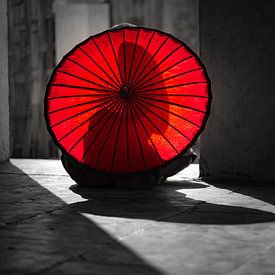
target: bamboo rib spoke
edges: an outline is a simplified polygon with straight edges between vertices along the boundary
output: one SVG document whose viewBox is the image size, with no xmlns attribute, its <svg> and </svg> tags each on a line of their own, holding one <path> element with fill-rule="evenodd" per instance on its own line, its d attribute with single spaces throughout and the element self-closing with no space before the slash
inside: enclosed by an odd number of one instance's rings
<svg viewBox="0 0 275 275">
<path fill-rule="evenodd" d="M 200 110 L 195 108 L 192 108 L 192 107 L 180 104 L 169 101 L 153 98 L 150 98 L 146 96 L 139 95 L 140 98 L 145 98 L 143 99 L 154 101 L 161 102 L 166 104 L 180 107 L 188 109 L 202 113 L 204 113 L 205 115 L 206 112 Z"/>
<path fill-rule="evenodd" d="M 72 88 L 79 89 L 88 90 L 93 91 L 97 93 L 99 92 L 99 93 L 103 92 L 108 93 L 115 94 L 115 92 L 104 89 L 91 88 L 91 87 L 75 85 L 61 84 L 52 84 L 49 86 L 58 87 Z"/>
<path fill-rule="evenodd" d="M 200 81 L 198 82 L 191 82 L 179 84 L 167 86 L 157 88 L 153 88 L 148 90 L 143 90 L 139 92 L 136 92 L 136 94 L 141 94 L 151 92 L 157 90 L 164 90 L 171 89 L 179 87 L 187 86 L 191 85 L 206 84 L 208 83 L 205 81 Z"/>
<path fill-rule="evenodd" d="M 160 97 L 158 96 L 169 97 L 173 96 L 180 97 L 188 97 L 203 98 L 209 98 L 206 96 L 195 95 L 185 94 L 169 94 L 167 93 L 157 94 L 153 93 L 155 94 L 146 94 L 146 96 L 156 96 Z M 137 97 L 139 96 L 138 94 Z"/>
<path fill-rule="evenodd" d="M 102 144 L 101 149 L 96 161 L 95 168 L 97 168 L 103 152 L 105 150 L 106 144 L 111 134 L 111 133 L 116 121 L 117 121 L 118 116 L 122 108 L 123 104 L 123 102 L 120 102 L 119 107 L 119 109 L 115 116 L 115 118 L 114 118 L 110 128 L 107 134 L 106 135 L 104 142 Z"/>
<path fill-rule="evenodd" d="M 113 44 L 111 40 L 109 32 L 108 34 L 107 32 L 109 40 L 112 50 L 113 54 L 115 58 L 116 63 L 120 76 L 121 80 L 120 85 L 122 85 L 123 79 L 122 73 L 120 67 L 119 63 L 118 62 L 117 56 L 116 56 Z"/>
<path fill-rule="evenodd" d="M 136 50 L 139 36 L 140 32 L 140 30 L 139 28 L 136 38 L 135 43 L 134 50 L 131 62 L 129 73 L 127 80 L 127 82 L 128 84 L 131 78 L 132 68 L 134 62 Z"/>
<path fill-rule="evenodd" d="M 171 114 L 179 118 L 184 120 L 197 127 L 200 128 L 200 126 L 193 122 L 187 119 L 182 116 L 181 116 L 178 114 L 174 113 L 174 112 L 161 107 L 158 105 L 156 105 L 150 102 L 148 102 L 140 98 L 136 98 L 136 100 L 141 101 L 160 110 L 167 112 L 169 114 Z"/>
<path fill-rule="evenodd" d="M 111 100 L 108 100 L 104 102 L 90 108 L 86 110 L 82 111 L 67 118 L 62 120 L 55 124 L 51 126 L 53 128 L 57 126 L 66 121 L 78 116 L 93 110 L 104 105 L 105 104 L 111 101 L 113 99 L 109 99 Z"/>
<path fill-rule="evenodd" d="M 143 104 L 144 103 L 138 102 L 136 103 L 140 105 L 152 114 L 159 118 L 161 120 L 176 131 L 180 134 L 185 138 L 190 141 L 192 141 L 184 134 L 168 121 L 159 115 L 154 112 Z"/>
<path fill-rule="evenodd" d="M 89 128 L 86 133 L 79 138 L 76 143 L 72 146 L 68 152 L 69 153 L 73 150 L 78 143 L 84 139 L 97 124 L 106 116 L 106 108 L 101 111 L 105 111 L 105 113 L 103 112 L 102 116 L 90 127 Z M 86 155 L 91 145 L 91 143 L 86 150 L 85 146 L 84 144 L 84 149 L 85 151 L 82 157 L 81 162 L 82 162 Z M 116 108 L 120 101 L 117 99 L 114 103 L 112 107 L 115 108 Z M 104 127 L 105 127 L 105 123 L 101 129 L 101 132 Z"/>
<path fill-rule="evenodd" d="M 111 92 L 117 92 L 117 90 L 111 89 L 106 89 L 106 86 L 100 84 L 90 80 L 76 75 L 71 73 L 65 72 L 67 71 L 63 71 L 59 69 L 58 68 L 57 72 L 68 75 L 75 78 L 79 79 L 88 83 L 90 83 L 94 85 L 98 86 L 104 89 L 105 90 L 107 90 Z"/>
<path fill-rule="evenodd" d="M 113 154 L 111 167 L 111 171 L 113 171 L 115 161 L 117 150 L 118 143 L 119 139 L 120 133 L 122 122 L 123 117 L 124 115 L 124 111 L 126 103 L 124 101 L 123 104 L 122 113 L 120 118 L 118 130 L 117 132 L 115 144 Z"/>
<path fill-rule="evenodd" d="M 140 82 L 139 85 L 138 85 L 134 88 L 137 88 L 142 85 L 143 85 L 148 82 L 155 78 L 156 77 L 163 74 L 164 73 L 169 70 L 183 62 L 191 58 L 194 58 L 194 56 L 191 56 L 184 58 L 181 60 L 170 66 L 163 70 L 159 72 L 155 75 L 151 77 L 143 82 Z"/>
<path fill-rule="evenodd" d="M 114 82 L 117 84 L 118 88 L 121 84 L 119 80 L 113 70 L 105 56 L 100 48 L 97 44 L 94 38 L 92 38 L 92 40 L 96 46 L 98 50 L 108 66 L 116 80 L 115 82 L 113 79 L 113 83 Z"/>
<path fill-rule="evenodd" d="M 150 118 L 142 109 L 138 104 L 138 102 L 135 103 L 137 103 L 136 105 L 140 111 L 147 119 L 159 133 L 167 142 L 173 149 L 178 155 L 179 152 L 177 150 L 169 140 L 164 134 L 156 125 Z"/>
<path fill-rule="evenodd" d="M 140 152 L 141 153 L 144 165 L 144 168 L 147 169 L 147 165 L 145 159 L 144 153 L 142 147 L 139 135 L 137 129 L 136 123 L 134 118 L 131 104 L 129 104 L 129 107 L 131 116 L 135 131 L 136 137 L 137 137 L 139 146 Z"/>
<path fill-rule="evenodd" d="M 114 96 L 110 96 L 110 95 L 104 98 L 102 98 L 95 100 L 93 100 L 85 102 L 80 103 L 73 105 L 68 106 L 58 109 L 48 112 L 48 114 L 50 114 L 65 110 L 66 110 L 77 107 L 85 105 L 90 104 L 97 102 L 98 102 L 111 98 L 115 97 Z"/>
<path fill-rule="evenodd" d="M 139 82 L 140 84 L 144 83 L 142 81 L 147 77 L 155 70 L 159 68 L 161 64 L 173 55 L 176 51 L 182 47 L 182 45 L 180 45 L 171 52 L 164 58 L 159 62 L 145 75 L 139 80 Z M 140 85 L 136 85 L 138 86 L 134 88 L 136 88 L 140 86 Z"/>
<path fill-rule="evenodd" d="M 150 136 L 150 135 L 147 130 L 142 120 L 138 114 L 135 108 L 133 108 L 134 112 L 135 110 L 136 116 L 138 119 L 143 128 L 146 133 L 146 134 L 152 145 L 159 159 L 162 164 L 164 163 L 163 160 L 159 154 L 158 150 L 157 150 L 155 145 Z M 134 103 L 133 101 L 133 105 L 136 105 L 135 101 Z"/>
<path fill-rule="evenodd" d="M 130 164 L 129 149 L 129 121 L 128 112 L 129 108 L 128 103 L 130 101 L 126 101 L 126 146 L 127 158 L 128 170 L 130 170 Z"/>
<path fill-rule="evenodd" d="M 149 65 L 155 57 L 159 52 L 160 50 L 165 44 L 169 38 L 170 37 L 166 37 L 166 38 L 161 44 L 155 52 L 151 57 L 143 68 L 135 79 L 135 80 L 132 84 L 134 87 L 135 85 L 138 81 L 140 77 L 141 77 L 145 70 Z"/>
<path fill-rule="evenodd" d="M 195 69 L 189 70 L 185 72 L 175 75 L 172 76 L 167 78 L 164 78 L 160 80 L 149 84 L 144 86 L 139 86 L 141 87 L 134 89 L 137 91 L 139 91 L 149 87 L 160 83 L 165 82 L 172 79 L 185 75 L 189 74 L 190 73 L 195 71 L 202 70 L 202 68 L 197 68 Z"/>
<path fill-rule="evenodd" d="M 134 81 L 135 77 L 136 74 L 145 55 L 155 34 L 155 31 L 151 36 L 147 45 L 146 48 L 145 48 L 141 58 L 140 59 L 139 63 L 138 64 L 130 81 L 129 80 L 129 85 L 132 85 L 132 81 Z"/>
<path fill-rule="evenodd" d="M 95 64 L 105 75 L 106 76 L 112 81 L 114 87 L 115 86 L 117 88 L 119 88 L 119 86 L 117 82 L 112 78 L 111 78 L 109 74 L 103 70 L 101 66 L 85 51 L 80 47 L 78 48 Z M 95 44 L 97 47 L 96 43 Z"/>
<path fill-rule="evenodd" d="M 127 74 L 127 68 L 126 63 L 127 65 L 126 56 L 126 51 L 125 36 L 125 29 L 123 29 L 123 43 L 124 59 L 124 83 L 122 84 L 126 84 Z"/>
<path fill-rule="evenodd" d="M 111 86 L 115 89 L 118 89 L 118 87 L 105 79 L 95 73 L 84 66 L 76 61 L 68 57 L 67 56 L 67 60 L 68 60 L 73 63 L 77 65 L 85 70 L 91 74 L 107 84 Z M 96 63 L 94 63 L 98 66 L 100 66 Z M 80 50 L 82 49 L 80 48 L 79 48 Z M 101 67 L 100 69 L 102 70 Z M 103 72 L 106 74 L 104 71 Z"/>
<path fill-rule="evenodd" d="M 107 94 L 101 93 L 103 94 L 86 94 L 80 95 L 82 94 L 74 95 L 60 96 L 48 98 L 49 101 L 63 98 L 82 98 L 97 97 L 112 96 L 117 96 L 117 94 L 113 95 L 110 95 L 110 93 L 105 93 Z"/>
<path fill-rule="evenodd" d="M 72 129 L 58 140 L 59 143 L 61 141 L 76 130 L 87 122 L 92 119 L 93 116 L 89 117 L 74 128 Z M 105 108 L 100 110 L 97 113 L 97 115 L 101 112 L 105 110 L 106 110 L 106 108 L 111 108 L 115 105 L 118 99 L 113 99 L 110 103 L 105 106 L 107 107 Z M 97 124 L 97 123 L 98 122 L 94 123 Z M 89 129 L 88 130 L 89 132 Z M 87 135 L 87 132 L 86 133 Z"/>
</svg>

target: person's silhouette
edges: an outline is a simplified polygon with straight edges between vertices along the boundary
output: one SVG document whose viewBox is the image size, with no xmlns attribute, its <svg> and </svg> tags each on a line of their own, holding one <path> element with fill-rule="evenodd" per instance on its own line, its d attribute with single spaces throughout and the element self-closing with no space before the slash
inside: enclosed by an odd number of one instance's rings
<svg viewBox="0 0 275 275">
<path fill-rule="evenodd" d="M 112 101 L 103 108 L 98 110 L 91 118 L 89 123 L 88 132 L 83 141 L 83 163 L 91 163 L 93 168 L 86 166 L 67 155 L 62 155 L 62 161 L 64 166 L 72 178 L 81 186 L 90 186 L 95 187 L 114 186 L 130 188 L 149 188 L 158 183 L 164 178 L 177 172 L 189 164 L 193 156 L 183 161 L 172 162 L 166 168 L 156 169 L 156 167 L 161 167 L 164 162 L 163 157 L 159 151 L 162 142 L 170 143 L 165 133 L 169 125 L 169 104 L 163 105 L 158 109 L 156 102 L 146 99 L 151 86 L 145 82 L 149 77 L 156 76 L 148 83 L 156 83 L 159 90 L 155 90 L 150 93 L 161 93 L 161 99 L 168 102 L 167 91 L 164 85 L 164 80 L 156 62 L 154 60 L 154 52 L 150 54 L 150 46 L 146 49 L 137 44 L 126 41 L 119 46 L 118 53 L 116 57 L 119 74 L 120 86 L 117 92 L 117 98 Z M 115 28 L 120 28 L 126 26 L 124 24 Z M 159 110 L 159 114 L 155 111 Z"/>
</svg>

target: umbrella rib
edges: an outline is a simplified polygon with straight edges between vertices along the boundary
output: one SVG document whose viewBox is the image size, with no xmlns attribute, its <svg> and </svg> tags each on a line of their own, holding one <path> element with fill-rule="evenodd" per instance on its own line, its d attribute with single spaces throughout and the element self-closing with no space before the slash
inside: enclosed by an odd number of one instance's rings
<svg viewBox="0 0 275 275">
<path fill-rule="evenodd" d="M 113 172 L 115 158 L 117 153 L 118 139 L 119 139 L 121 127 L 123 115 L 124 114 L 125 104 L 127 103 L 123 102 L 122 114 L 121 115 L 118 129 L 116 139 L 113 155 L 112 162 L 111 171 Z"/>
<path fill-rule="evenodd" d="M 110 96 L 111 95 L 107 96 L 107 97 L 95 100 L 93 100 L 85 102 L 79 103 L 75 105 L 72 105 L 68 106 L 58 109 L 48 112 L 48 114 L 50 114 L 61 111 L 66 110 L 72 108 L 78 107 L 80 106 L 89 104 L 100 101 L 110 98 L 112 98 L 115 96 Z"/>
<path fill-rule="evenodd" d="M 59 142 L 69 135 L 77 129 L 83 125 L 92 118 L 92 117 L 93 116 L 89 117 L 74 128 L 72 129 L 62 137 L 57 141 Z M 116 102 L 114 98 L 111 102 L 108 103 L 106 107 L 111 107 L 111 105 L 115 105 L 115 101 Z M 102 111 L 106 109 L 107 108 L 103 109 L 102 109 L 97 112 L 97 114 Z"/>
<path fill-rule="evenodd" d="M 122 85 L 123 79 L 122 73 L 118 62 L 117 57 L 115 53 L 115 52 L 112 41 L 111 40 L 109 32 L 107 33 L 108 35 L 109 40 L 112 50 L 113 54 L 115 58 L 116 64 L 117 65 L 121 80 L 120 85 Z"/>
<path fill-rule="evenodd" d="M 116 85 L 117 83 L 118 87 L 120 86 L 120 82 L 113 70 L 106 58 L 105 56 L 97 44 L 94 38 L 92 36 L 92 40 L 96 46 L 101 55 L 105 61 L 109 68 L 113 74 L 116 80 L 117 80 Z"/>
<path fill-rule="evenodd" d="M 126 84 L 127 73 L 126 58 L 126 51 L 125 36 L 125 29 L 123 29 L 123 40 L 124 56 L 124 84 Z"/>
<path fill-rule="evenodd" d="M 147 62 L 146 64 L 140 72 L 138 76 L 137 76 L 135 80 L 132 84 L 134 87 L 135 85 L 138 81 L 138 79 L 141 77 L 145 70 L 149 65 L 155 57 L 159 52 L 160 50 L 165 44 L 169 38 L 169 36 L 166 37 L 166 38 L 161 44 L 155 52 Z"/>
<path fill-rule="evenodd" d="M 102 120 L 105 115 L 107 111 L 105 108 L 100 111 L 105 111 L 97 121 L 90 127 L 89 128 L 87 132 L 79 138 L 77 142 L 72 146 L 68 152 L 69 154 L 81 140 L 86 137 L 91 130 Z M 81 162 L 82 162 L 87 153 L 90 149 L 92 145 L 92 143 L 90 143 L 87 149 L 84 153 L 82 157 Z M 119 102 L 119 99 L 118 99 L 112 103 L 113 105 L 112 107 L 116 106 L 116 108 Z M 100 133 L 105 126 L 105 124 L 104 124 L 97 135 Z"/>
<path fill-rule="evenodd" d="M 150 109 L 140 102 L 136 102 L 139 104 L 150 112 L 156 116 L 164 122 L 171 127 L 176 131 L 179 133 L 185 138 L 189 141 L 191 141 L 190 139 L 179 130 L 168 121 L 160 116 L 160 115 L 157 114 Z"/>
<path fill-rule="evenodd" d="M 138 91 L 148 87 L 152 86 L 156 84 L 170 80 L 178 77 L 184 75 L 188 74 L 195 71 L 202 70 L 201 66 L 200 68 L 198 68 L 186 71 L 182 73 L 175 75 L 172 76 L 167 78 L 164 78 L 160 80 L 144 86 L 140 86 L 135 88 L 136 91 Z"/>
<path fill-rule="evenodd" d="M 143 59 L 145 55 L 145 53 L 146 53 L 153 38 L 155 34 L 155 32 L 153 32 L 152 36 L 151 36 L 147 45 L 146 48 L 145 48 L 141 58 L 140 59 L 140 60 L 137 66 L 131 79 L 129 82 L 129 85 L 132 85 L 132 81 L 134 81 L 134 78 L 136 74 Z"/>
<path fill-rule="evenodd" d="M 111 95 L 108 93 L 104 94 L 88 94 L 78 95 L 74 95 L 60 96 L 47 98 L 47 100 L 52 100 L 64 98 L 70 98 L 85 97 L 83 98 L 88 97 L 102 97 L 107 95 L 110 96 L 117 96 L 115 95 Z"/>
<path fill-rule="evenodd" d="M 96 106 L 94 106 L 86 110 L 82 111 L 79 113 L 73 115 L 65 119 L 64 119 L 57 123 L 51 126 L 52 128 L 57 126 L 66 121 L 73 118 L 85 113 L 97 108 L 101 106 L 107 102 L 103 102 L 104 103 L 101 103 Z M 106 101 L 108 102 L 110 101 Z"/>
<path fill-rule="evenodd" d="M 193 122 L 173 112 L 161 107 L 150 102 L 146 102 L 146 101 L 140 98 L 136 98 L 136 100 L 139 100 L 149 105 L 164 111 L 168 113 L 168 114 L 172 114 L 184 120 L 197 127 L 200 128 L 200 126 Z"/>
<path fill-rule="evenodd" d="M 165 97 L 174 96 L 189 97 L 204 98 L 208 98 L 208 96 L 193 95 L 187 94 L 157 94 L 153 93 L 155 94 L 148 94 L 148 96 L 167 96 Z"/>
<path fill-rule="evenodd" d="M 76 75 L 63 71 L 59 69 L 56 71 L 70 76 L 71 76 L 76 78 L 87 82 L 98 86 L 103 88 L 107 88 L 105 86 L 97 83 L 90 80 Z M 116 92 L 116 90 L 111 89 L 108 91 Z"/>
<path fill-rule="evenodd" d="M 146 133 L 147 136 L 156 152 L 159 158 L 161 163 L 163 164 L 164 163 L 162 158 L 160 156 L 158 151 L 155 146 L 155 145 L 152 140 L 143 122 L 140 117 L 139 117 L 135 108 L 134 109 L 134 110 L 139 121 L 143 128 Z M 135 101 L 134 104 L 136 105 Z"/>
<path fill-rule="evenodd" d="M 137 129 L 133 114 L 132 109 L 131 107 L 133 106 L 129 105 L 129 109 L 130 109 L 131 116 L 133 123 L 135 131 L 138 141 L 139 147 L 142 157 L 144 164 L 145 169 L 147 169 L 147 165 L 145 159 L 144 153 L 142 148 L 140 139 Z"/>
<path fill-rule="evenodd" d="M 157 90 L 163 90 L 175 88 L 185 86 L 201 84 L 207 84 L 207 82 L 205 81 L 200 81 L 196 82 L 191 82 L 179 84 L 172 85 L 170 86 L 166 86 L 157 88 L 153 88 L 149 90 L 144 90 L 137 92 L 137 94 L 141 94 L 151 92 Z"/>
<path fill-rule="evenodd" d="M 149 97 L 139 95 L 139 97 L 149 100 L 160 102 L 167 103 L 165 104 L 172 105 L 188 109 L 202 113 L 206 114 L 204 113 L 207 113 L 198 109 L 194 108 L 184 105 L 168 101 L 164 100 L 157 99 L 153 98 L 147 98 Z"/>
<path fill-rule="evenodd" d="M 137 44 L 140 32 L 140 30 L 139 28 L 136 38 L 135 43 L 134 50 L 131 62 L 129 73 L 127 81 L 127 83 L 129 82 L 131 78 L 132 68 L 134 61 L 135 54 L 136 52 Z"/>
<path fill-rule="evenodd" d="M 65 84 L 51 84 L 50 86 L 62 87 L 71 88 L 81 89 L 88 90 L 96 92 L 104 92 L 113 94 L 117 94 L 113 92 L 112 91 L 100 89 L 88 87 L 86 86 L 71 85 Z"/>
<path fill-rule="evenodd" d="M 144 113 L 140 106 L 138 106 L 138 104 L 142 105 L 141 103 L 137 102 L 136 102 L 137 103 L 136 105 L 144 116 L 147 118 L 154 127 L 160 134 L 160 135 L 164 137 L 164 138 L 167 142 L 173 149 L 178 155 L 179 152 L 177 150 L 169 140 L 156 125 L 147 115 L 148 114 Z"/>
<path fill-rule="evenodd" d="M 127 158 L 128 170 L 130 170 L 130 165 L 129 150 L 129 125 L 128 110 L 129 106 L 128 105 L 128 101 L 126 101 L 126 146 Z"/>
<path fill-rule="evenodd" d="M 95 166 L 95 168 L 96 170 L 98 165 L 104 150 L 105 150 L 105 147 L 112 130 L 117 119 L 120 111 L 121 111 L 123 103 L 121 101 L 119 104 L 119 109 L 115 116 L 115 118 L 114 118 L 110 128 L 101 147 L 101 149 L 96 161 Z M 107 124 L 106 122 L 105 125 Z"/>
<path fill-rule="evenodd" d="M 95 64 L 109 79 L 113 82 L 113 86 L 117 88 L 119 88 L 119 86 L 117 82 L 112 79 L 108 73 L 104 71 L 100 65 L 85 51 L 80 47 L 78 48 Z M 109 65 L 106 60 L 104 61 Z M 98 49 L 96 42 L 95 44 Z M 95 41 L 92 38 L 93 42 Z M 99 50 L 101 54 L 102 55 L 101 51 Z"/>
<path fill-rule="evenodd" d="M 117 87 L 115 85 L 103 78 L 93 72 L 79 63 L 72 59 L 68 57 L 67 60 L 68 60 L 82 68 L 94 76 L 111 86 L 115 89 L 117 89 Z M 87 55 L 81 48 L 78 48 L 82 51 Z M 95 64 L 102 70 L 96 62 Z M 103 72 L 108 76 L 104 71 Z"/>
<path fill-rule="evenodd" d="M 160 65 L 169 58 L 179 49 L 183 46 L 181 45 L 180 45 L 171 52 L 157 64 L 145 75 L 141 78 L 139 82 L 141 83 L 142 86 L 142 81 L 148 76 L 157 68 L 159 68 Z M 140 86 L 140 85 L 140 84 L 135 87 L 136 88 Z"/>
<path fill-rule="evenodd" d="M 186 57 L 172 65 L 161 71 L 155 75 L 146 80 L 142 83 L 140 83 L 140 86 L 143 85 L 149 81 L 150 81 L 156 77 L 160 75 L 174 67 L 187 60 L 191 58 L 193 58 L 195 57 L 191 55 L 191 56 Z M 138 85 L 137 87 L 139 87 Z"/>
</svg>

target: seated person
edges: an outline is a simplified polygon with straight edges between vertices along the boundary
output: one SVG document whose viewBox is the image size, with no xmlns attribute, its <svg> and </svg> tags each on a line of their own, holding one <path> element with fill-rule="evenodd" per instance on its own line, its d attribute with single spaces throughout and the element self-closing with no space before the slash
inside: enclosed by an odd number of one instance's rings
<svg viewBox="0 0 275 275">
<path fill-rule="evenodd" d="M 63 165 L 66 170 L 73 180 L 81 187 L 114 187 L 132 189 L 149 189 L 158 184 L 166 180 L 166 178 L 171 176 L 177 173 L 188 166 L 190 164 L 196 159 L 196 155 L 191 148 L 186 153 L 174 160 L 167 164 L 165 167 L 146 172 L 140 173 L 136 175 L 129 174 L 131 175 L 124 174 L 118 175 L 109 173 L 105 173 L 88 167 L 75 160 L 71 157 L 62 153 L 61 160 Z"/>
</svg>

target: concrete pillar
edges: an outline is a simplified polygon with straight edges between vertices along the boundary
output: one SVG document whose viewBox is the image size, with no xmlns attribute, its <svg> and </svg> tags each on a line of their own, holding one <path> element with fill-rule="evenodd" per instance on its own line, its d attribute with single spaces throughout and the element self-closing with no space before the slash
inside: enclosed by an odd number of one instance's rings
<svg viewBox="0 0 275 275">
<path fill-rule="evenodd" d="M 8 35 L 7 12 L 7 2 L 8 1 L 4 0 L 0 2 L 0 161 L 6 160 L 10 157 L 9 144 L 9 94 L 8 71 Z"/>
<path fill-rule="evenodd" d="M 211 115 L 202 138 L 201 151 L 201 176 L 214 180 L 227 178 L 231 179 L 264 180 L 270 181 L 275 179 L 275 114 L 274 51 L 275 1 L 269 0 L 201 0 L 199 12 L 200 28 L 200 49 L 201 57 L 207 68 L 212 84 L 213 101 Z"/>
</svg>

